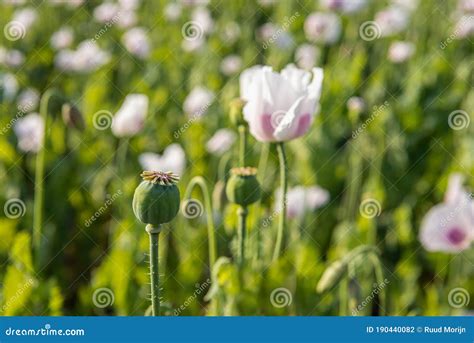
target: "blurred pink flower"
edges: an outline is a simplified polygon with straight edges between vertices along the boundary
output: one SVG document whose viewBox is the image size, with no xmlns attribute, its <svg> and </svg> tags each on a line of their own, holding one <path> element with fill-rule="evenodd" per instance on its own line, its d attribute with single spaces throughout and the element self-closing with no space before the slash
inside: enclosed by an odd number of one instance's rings
<svg viewBox="0 0 474 343">
<path fill-rule="evenodd" d="M 314 12 L 307 17 L 304 24 L 304 28 L 305 34 L 308 40 L 316 42 L 330 44 L 334 44 L 339 38 L 342 30 L 341 26 L 341 22 L 340 17 L 333 13 L 319 12 Z"/>
<path fill-rule="evenodd" d="M 83 41 L 78 45 L 77 50 L 61 50 L 55 57 L 55 65 L 60 69 L 66 71 L 72 71 L 84 73 L 94 71 L 110 61 L 110 54 L 102 49 L 95 43 L 91 41 Z"/>
<path fill-rule="evenodd" d="M 207 151 L 213 154 L 221 155 L 228 151 L 236 140 L 236 135 L 234 131 L 230 129 L 225 128 L 217 131 L 206 144 Z"/>
<path fill-rule="evenodd" d="M 143 94 L 131 94 L 127 95 L 121 107 L 113 118 L 111 129 L 113 133 L 116 137 L 128 137 L 133 136 L 140 132 L 143 128 L 148 109 L 148 97 Z"/>
<path fill-rule="evenodd" d="M 96 21 L 100 22 L 101 23 L 106 23 L 111 21 L 118 15 L 120 10 L 120 6 L 118 4 L 110 2 L 105 2 L 94 8 L 93 15 Z"/>
<path fill-rule="evenodd" d="M 323 76 L 323 70 L 319 68 L 314 68 L 311 73 L 289 64 L 280 73 L 274 72 L 270 66 L 255 66 L 244 71 L 240 77 L 240 90 L 241 98 L 247 102 L 244 108 L 244 118 L 248 122 L 251 134 L 259 141 L 268 142 L 286 141 L 300 137 L 308 131 L 315 115 L 319 110 L 319 105 Z"/>
<path fill-rule="evenodd" d="M 330 195 L 328 191 L 320 187 L 316 186 L 307 187 L 298 186 L 289 189 L 287 195 L 287 215 L 289 219 L 300 218 L 306 213 L 313 211 L 327 204 L 330 198 Z M 275 199 L 274 212 L 281 212 L 281 190 L 277 188 Z"/>
<path fill-rule="evenodd" d="M 150 152 L 140 154 L 139 159 L 140 164 L 144 170 L 161 171 L 171 171 L 181 176 L 185 168 L 186 162 L 185 152 L 179 144 L 175 143 L 168 146 L 164 151 L 162 155 Z"/>
<path fill-rule="evenodd" d="M 202 34 L 206 34 L 211 33 L 214 29 L 214 22 L 212 18 L 211 13 L 208 8 L 201 6 L 197 6 L 194 10 L 192 14 L 192 21 L 198 25 L 199 29 L 202 33 Z"/>
<path fill-rule="evenodd" d="M 164 11 L 165 18 L 169 21 L 173 22 L 178 20 L 180 18 L 182 10 L 182 6 L 179 3 L 175 2 L 170 2 L 165 6 Z"/>
<path fill-rule="evenodd" d="M 11 68 L 16 68 L 20 66 L 24 63 L 25 59 L 24 55 L 21 51 L 13 49 L 9 50 L 5 49 L 7 48 L 0 47 L 0 65 L 4 65 Z"/>
<path fill-rule="evenodd" d="M 26 7 L 26 8 L 19 9 L 14 12 L 13 16 L 12 21 L 21 23 L 26 32 L 33 25 L 37 18 L 37 12 L 34 8 L 30 7 Z"/>
<path fill-rule="evenodd" d="M 413 43 L 409 42 L 402 41 L 398 41 L 392 43 L 389 48 L 388 57 L 391 62 L 396 63 L 402 63 L 409 59 L 414 53 L 415 49 L 415 45 Z"/>
<path fill-rule="evenodd" d="M 31 88 L 27 88 L 21 92 L 18 97 L 17 102 L 17 108 L 21 111 L 25 113 L 31 112 L 32 111 L 36 109 L 39 103 L 40 97 L 40 92 L 35 89 Z"/>
<path fill-rule="evenodd" d="M 14 127 L 14 131 L 17 137 L 18 141 L 18 145 L 19 149 L 25 152 L 31 152 L 35 153 L 40 150 L 44 135 L 44 120 L 39 114 L 35 113 L 31 113 L 17 120 Z"/>
<path fill-rule="evenodd" d="M 366 108 L 366 104 L 364 99 L 360 97 L 355 96 L 350 98 L 349 98 L 346 105 L 347 105 L 348 110 L 351 111 L 358 113 L 359 113 L 363 112 Z"/>
<path fill-rule="evenodd" d="M 432 207 L 425 216 L 422 222 L 419 237 L 421 243 L 427 251 L 438 251 L 452 253 L 456 253 L 469 248 L 474 238 L 474 200 L 472 194 L 470 194 L 462 187 L 463 177 L 459 174 L 452 174 L 449 180 L 444 203 Z"/>
</svg>

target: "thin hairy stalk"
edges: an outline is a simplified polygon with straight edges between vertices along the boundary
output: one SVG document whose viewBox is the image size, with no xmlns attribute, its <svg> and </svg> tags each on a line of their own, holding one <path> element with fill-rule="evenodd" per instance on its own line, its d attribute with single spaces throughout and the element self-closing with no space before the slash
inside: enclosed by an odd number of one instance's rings
<svg viewBox="0 0 474 343">
<path fill-rule="evenodd" d="M 247 144 L 247 129 L 245 125 L 239 125 L 238 129 L 239 133 L 240 140 L 239 153 L 239 164 L 241 167 L 245 167 L 246 165 L 245 161 Z"/>
<path fill-rule="evenodd" d="M 281 213 L 280 213 L 278 226 L 277 237 L 273 258 L 273 261 L 276 261 L 279 257 L 281 253 L 282 246 L 283 236 L 285 230 L 286 222 L 287 193 L 287 163 L 283 141 L 277 144 L 277 149 L 279 158 L 280 170 L 280 182 L 281 190 L 280 209 Z"/>
<path fill-rule="evenodd" d="M 160 316 L 160 296 L 159 273 L 159 234 L 161 230 L 160 226 L 154 226 L 149 223 L 146 227 L 146 231 L 148 232 L 150 240 L 150 246 L 149 244 L 150 254 L 150 271 L 151 291 L 152 313 L 153 316 Z"/>
<path fill-rule="evenodd" d="M 238 234 L 239 248 L 238 263 L 241 268 L 245 262 L 245 251 L 246 229 L 247 231 L 246 224 L 246 220 L 248 212 L 247 208 L 242 206 L 243 207 L 239 207 L 238 212 L 239 221 L 238 222 Z"/>
<path fill-rule="evenodd" d="M 51 97 L 57 92 L 53 89 L 48 89 L 43 95 L 40 102 L 40 116 L 42 117 L 44 124 L 44 130 L 40 144 L 40 149 L 37 154 L 36 158 L 35 175 L 35 187 L 34 204 L 33 227 L 33 245 L 38 262 L 39 251 L 41 244 L 42 233 L 43 215 L 44 187 L 45 150 L 44 146 L 46 138 L 46 134 L 48 131 L 48 107 Z"/>
</svg>

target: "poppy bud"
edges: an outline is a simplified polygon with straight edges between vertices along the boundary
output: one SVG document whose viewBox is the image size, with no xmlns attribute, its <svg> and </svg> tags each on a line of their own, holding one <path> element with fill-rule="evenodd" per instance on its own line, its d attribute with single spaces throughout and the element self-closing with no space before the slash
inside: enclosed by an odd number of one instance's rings
<svg viewBox="0 0 474 343">
<path fill-rule="evenodd" d="M 320 280 L 317 285 L 316 289 L 318 293 L 323 293 L 332 289 L 336 285 L 338 284 L 345 274 L 347 270 L 347 264 L 343 261 L 338 260 L 332 263 L 324 272 Z"/>
<path fill-rule="evenodd" d="M 135 191 L 133 199 L 133 210 L 136 217 L 142 222 L 146 224 L 151 224 L 155 226 L 171 221 L 178 213 L 180 206 L 180 194 L 176 184 L 179 179 L 179 177 L 171 172 L 145 171 L 141 175 L 143 180 Z"/>
<path fill-rule="evenodd" d="M 226 194 L 229 201 L 245 207 L 259 200 L 261 196 L 261 189 L 256 176 L 257 171 L 256 168 L 248 167 L 231 168 L 231 175 L 226 186 Z"/>
<path fill-rule="evenodd" d="M 232 123 L 236 126 L 245 125 L 247 125 L 247 123 L 244 119 L 243 114 L 243 108 L 246 102 L 243 99 L 239 98 L 234 98 L 230 103 L 230 119 Z"/>
<path fill-rule="evenodd" d="M 62 115 L 64 123 L 69 127 L 77 129 L 81 131 L 85 129 L 85 125 L 82 113 L 73 105 L 69 103 L 64 103 L 62 107 Z"/>
</svg>

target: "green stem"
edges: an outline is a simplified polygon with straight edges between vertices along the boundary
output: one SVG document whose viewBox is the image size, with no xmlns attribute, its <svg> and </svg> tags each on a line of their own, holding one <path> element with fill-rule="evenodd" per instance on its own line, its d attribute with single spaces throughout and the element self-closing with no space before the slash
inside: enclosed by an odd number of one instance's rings
<svg viewBox="0 0 474 343">
<path fill-rule="evenodd" d="M 159 234 L 161 230 L 161 226 L 154 226 L 149 223 L 146 227 L 146 231 L 148 232 L 150 240 L 150 246 L 149 244 L 150 254 L 150 269 L 151 291 L 152 313 L 153 316 L 157 316 L 161 315 L 160 310 L 160 296 L 159 273 Z"/>
<path fill-rule="evenodd" d="M 376 281 L 377 283 L 377 287 L 380 287 L 380 293 L 378 297 L 379 299 L 379 311 L 382 316 L 386 315 L 386 305 L 385 286 L 386 288 L 383 272 L 379 258 L 375 253 L 370 253 L 369 258 L 371 261 L 374 269 Z"/>
<path fill-rule="evenodd" d="M 247 208 L 242 206 L 238 209 L 239 223 L 238 231 L 239 249 L 238 263 L 241 269 L 245 262 L 245 250 L 246 228 L 246 220 L 248 212 Z"/>
<path fill-rule="evenodd" d="M 127 138 L 120 138 L 118 142 L 117 152 L 116 159 L 116 165 L 119 175 L 123 175 L 125 167 L 127 154 L 128 150 L 128 145 L 129 139 Z"/>
<path fill-rule="evenodd" d="M 347 316 L 347 311 L 349 299 L 348 297 L 348 293 L 349 281 L 347 276 L 345 276 L 341 281 L 340 285 L 339 286 L 339 316 Z"/>
<path fill-rule="evenodd" d="M 40 149 L 37 154 L 36 158 L 35 177 L 34 213 L 33 218 L 33 245 L 37 261 L 39 261 L 39 255 L 41 244 L 43 213 L 44 187 L 44 175 L 45 155 L 45 151 L 44 147 L 48 130 L 48 107 L 50 99 L 55 93 L 55 89 L 48 89 L 43 95 L 40 102 L 40 115 L 44 123 L 44 130 L 42 139 L 40 143 Z"/>
<path fill-rule="evenodd" d="M 245 167 L 246 166 L 245 161 L 247 142 L 247 137 L 246 139 L 247 133 L 247 129 L 245 125 L 239 125 L 238 129 L 240 138 L 239 155 L 239 163 L 241 167 Z"/>
<path fill-rule="evenodd" d="M 284 142 L 278 142 L 277 145 L 278 157 L 279 155 L 280 170 L 281 200 L 280 209 L 281 211 L 280 215 L 277 236 L 277 238 L 273 257 L 273 261 L 276 261 L 279 257 L 281 252 L 284 230 L 285 232 L 286 219 L 287 197 L 287 163 L 284 146 Z"/>
<path fill-rule="evenodd" d="M 216 261 L 217 253 L 216 241 L 215 236 L 215 228 L 212 210 L 211 198 L 206 182 L 204 178 L 200 176 L 195 176 L 189 183 L 185 192 L 184 199 L 190 199 L 194 187 L 199 186 L 201 190 L 204 199 L 207 218 L 208 230 L 208 239 L 209 261 L 211 271 Z"/>
<path fill-rule="evenodd" d="M 262 146 L 258 167 L 258 176 L 263 186 L 263 180 L 265 180 L 265 175 L 267 164 L 270 147 L 270 143 L 264 143 Z M 262 236 L 260 227 L 255 228 L 256 244 L 256 260 L 257 262 L 261 261 L 262 251 L 262 246 L 261 242 Z M 257 204 L 255 212 L 255 218 L 261 218 L 262 209 L 261 202 L 261 198 Z"/>
</svg>

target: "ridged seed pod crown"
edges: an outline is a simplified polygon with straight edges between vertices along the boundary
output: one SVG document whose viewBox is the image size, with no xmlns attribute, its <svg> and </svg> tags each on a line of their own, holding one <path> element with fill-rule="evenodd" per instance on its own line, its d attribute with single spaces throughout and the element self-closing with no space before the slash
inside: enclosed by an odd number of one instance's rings
<svg viewBox="0 0 474 343">
<path fill-rule="evenodd" d="M 171 221 L 178 213 L 180 206 L 180 194 L 176 184 L 180 177 L 170 172 L 150 171 L 144 171 L 141 175 L 143 180 L 135 191 L 133 199 L 133 210 L 136 217 L 142 222 L 146 224 L 159 225 Z"/>
<path fill-rule="evenodd" d="M 226 195 L 230 202 L 243 206 L 247 206 L 259 200 L 261 196 L 261 188 L 256 176 L 257 169 L 250 167 L 242 167 L 240 168 L 233 168 L 231 171 L 231 175 L 226 186 Z"/>
</svg>

